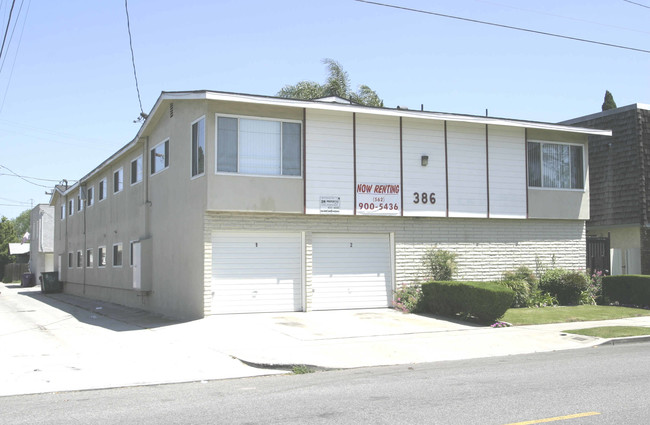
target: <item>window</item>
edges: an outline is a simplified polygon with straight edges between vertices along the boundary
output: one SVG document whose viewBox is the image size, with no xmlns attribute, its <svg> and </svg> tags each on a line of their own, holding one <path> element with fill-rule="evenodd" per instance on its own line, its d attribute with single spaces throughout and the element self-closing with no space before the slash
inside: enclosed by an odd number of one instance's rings
<svg viewBox="0 0 650 425">
<path fill-rule="evenodd" d="M 289 122 L 242 118 L 218 117 L 217 124 L 217 171 L 247 174 L 297 176 L 301 176 L 301 124 L 297 122 Z"/>
<path fill-rule="evenodd" d="M 93 266 L 93 253 L 92 249 L 87 249 L 86 252 L 86 267 L 88 268 L 92 268 Z"/>
<path fill-rule="evenodd" d="M 64 220 L 65 218 L 65 201 L 64 203 L 60 205 L 60 212 L 61 220 Z"/>
<path fill-rule="evenodd" d="M 123 189 L 123 168 L 119 168 L 121 169 L 116 170 L 113 175 L 113 193 L 117 193 L 122 191 Z"/>
<path fill-rule="evenodd" d="M 74 213 L 74 199 L 70 199 L 68 202 L 68 213 L 71 217 Z"/>
<path fill-rule="evenodd" d="M 118 243 L 113 245 L 113 266 L 121 267 L 122 265 L 122 243 Z"/>
<path fill-rule="evenodd" d="M 205 119 L 201 118 L 193 124 L 191 129 L 192 133 L 192 177 L 204 174 L 205 166 Z"/>
<path fill-rule="evenodd" d="M 100 246 L 98 249 L 98 267 L 105 267 L 106 265 L 106 251 L 105 246 Z"/>
<path fill-rule="evenodd" d="M 134 243 L 136 243 L 136 241 L 130 241 L 129 261 L 129 265 L 132 266 L 133 266 L 134 262 Z"/>
<path fill-rule="evenodd" d="M 74 264 L 73 260 L 74 256 L 73 252 L 69 252 L 68 255 L 68 268 L 73 268 L 73 264 Z"/>
<path fill-rule="evenodd" d="M 92 186 L 87 189 L 87 196 L 86 203 L 87 201 L 87 206 L 92 206 L 94 202 L 94 186 Z"/>
<path fill-rule="evenodd" d="M 130 180 L 131 186 L 141 181 L 143 177 L 143 158 L 144 157 L 140 156 L 135 159 L 131 161 L 131 173 Z"/>
<path fill-rule="evenodd" d="M 78 194 L 77 197 L 77 211 L 81 211 L 83 208 L 83 202 L 81 196 L 81 194 Z"/>
<path fill-rule="evenodd" d="M 529 186 L 534 187 L 571 189 L 584 189 L 583 147 L 580 145 L 572 145 L 555 143 L 533 142 L 528 142 L 528 162 Z"/>
<path fill-rule="evenodd" d="M 77 250 L 76 264 L 77 268 L 82 268 L 83 266 L 83 257 L 82 252 L 80 249 L 78 252 Z"/>
<path fill-rule="evenodd" d="M 155 174 L 165 169 L 169 166 L 169 139 L 157 145 L 151 150 L 151 154 L 150 163 L 151 163 L 150 174 Z"/>
<path fill-rule="evenodd" d="M 107 182 L 106 177 L 99 182 L 98 191 L 98 200 L 101 201 L 105 199 L 106 197 L 106 190 Z"/>
</svg>

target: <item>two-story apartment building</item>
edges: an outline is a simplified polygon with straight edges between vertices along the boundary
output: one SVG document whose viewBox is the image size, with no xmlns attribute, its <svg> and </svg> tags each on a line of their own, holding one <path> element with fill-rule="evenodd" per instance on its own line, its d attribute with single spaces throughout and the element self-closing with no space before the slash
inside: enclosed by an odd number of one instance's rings
<svg viewBox="0 0 650 425">
<path fill-rule="evenodd" d="M 609 131 L 544 123 L 409 110 L 365 107 L 338 99 L 308 101 L 208 91 L 163 92 L 135 138 L 68 189 L 57 189 L 50 203 L 56 207 L 55 254 L 66 292 L 139 307 L 178 317 L 193 318 L 211 314 L 390 307 L 395 288 L 422 277 L 421 258 L 426 249 L 437 247 L 458 253 L 459 279 L 494 280 L 504 271 L 523 264 L 534 268 L 536 259 L 568 268 L 585 268 L 585 221 L 589 216 L 587 135 L 611 135 Z"/>
</svg>

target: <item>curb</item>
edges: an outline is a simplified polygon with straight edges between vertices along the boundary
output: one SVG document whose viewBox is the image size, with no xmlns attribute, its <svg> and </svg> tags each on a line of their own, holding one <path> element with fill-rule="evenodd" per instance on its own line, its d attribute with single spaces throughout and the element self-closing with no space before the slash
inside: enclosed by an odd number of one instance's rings
<svg viewBox="0 0 650 425">
<path fill-rule="evenodd" d="M 645 336 L 637 336 L 627 337 L 613 338 L 600 343 L 595 345 L 598 346 L 615 345 L 635 343 L 650 342 L 650 334 Z"/>
</svg>

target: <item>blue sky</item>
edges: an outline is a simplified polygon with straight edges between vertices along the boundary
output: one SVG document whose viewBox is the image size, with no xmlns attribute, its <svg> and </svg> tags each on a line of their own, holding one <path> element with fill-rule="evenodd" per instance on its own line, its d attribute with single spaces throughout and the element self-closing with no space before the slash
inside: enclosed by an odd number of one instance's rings
<svg viewBox="0 0 650 425">
<path fill-rule="evenodd" d="M 353 86 L 366 83 L 380 95 L 387 107 L 404 106 L 443 112 L 483 115 L 487 107 L 491 116 L 550 122 L 555 122 L 600 111 L 605 90 L 611 91 L 619 107 L 633 103 L 650 103 L 650 54 L 543 36 L 361 3 L 353 0 L 283 0 L 157 1 L 129 0 L 133 42 L 143 108 L 148 113 L 161 91 L 210 89 L 273 96 L 282 86 L 303 80 L 324 81 L 327 72 L 320 60 L 330 57 L 340 62 L 349 74 Z M 77 180 L 134 137 L 140 125 L 132 122 L 140 112 L 135 88 L 123 0 L 49 2 L 49 0 L 22 0 L 22 9 L 13 38 L 5 49 L 0 76 L 0 164 L 20 175 L 55 180 Z M 650 0 L 634 0 L 647 8 L 622 0 L 545 0 L 541 2 L 514 0 L 386 0 L 391 4 L 650 50 Z M 47 189 L 9 175 L 9 170 L 0 167 L 0 216 L 15 217 L 32 204 L 48 203 Z M 1 1 L 2 26 L 6 25 L 10 1 Z M 49 187 L 55 182 L 27 179 Z M 21 3 L 17 0 L 14 17 Z"/>
</svg>

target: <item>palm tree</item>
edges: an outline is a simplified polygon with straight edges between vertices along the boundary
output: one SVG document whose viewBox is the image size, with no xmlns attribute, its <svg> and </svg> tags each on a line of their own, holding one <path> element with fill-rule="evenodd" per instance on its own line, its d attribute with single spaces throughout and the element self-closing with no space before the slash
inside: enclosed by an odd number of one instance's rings
<svg viewBox="0 0 650 425">
<path fill-rule="evenodd" d="M 327 58 L 322 61 L 327 66 L 329 74 L 325 83 L 321 84 L 311 81 L 301 81 L 294 85 L 286 85 L 277 93 L 278 97 L 310 100 L 324 97 L 335 96 L 351 100 L 352 102 L 368 106 L 383 107 L 383 102 L 379 97 L 376 92 L 366 85 L 360 85 L 356 92 L 351 91 L 348 73 L 344 71 L 340 63 L 332 59 Z"/>
</svg>

